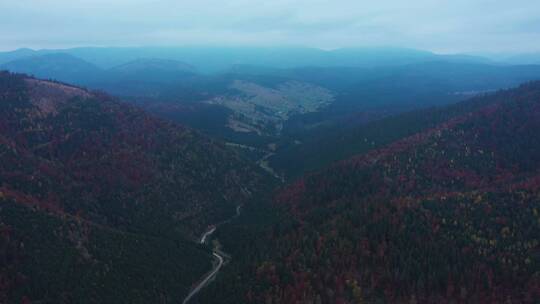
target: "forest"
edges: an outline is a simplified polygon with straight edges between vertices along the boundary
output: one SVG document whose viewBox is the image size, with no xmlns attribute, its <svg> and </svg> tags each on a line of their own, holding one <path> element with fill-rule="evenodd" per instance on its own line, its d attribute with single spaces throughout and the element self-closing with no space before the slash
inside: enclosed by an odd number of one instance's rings
<svg viewBox="0 0 540 304">
<path fill-rule="evenodd" d="M 276 192 L 273 201 L 268 203 L 276 212 L 274 223 L 266 223 L 267 228 L 251 237 L 245 234 L 244 243 L 260 249 L 257 254 L 247 254 L 235 264 L 232 274 L 225 276 L 201 296 L 201 303 L 231 303 L 528 303 L 535 303 L 540 297 L 540 195 L 540 156 L 537 152 L 540 148 L 540 83 L 529 83 L 518 88 L 480 97 L 470 102 L 484 105 L 459 115 L 450 115 L 448 120 L 381 148 L 376 148 L 307 175 Z M 245 231 L 241 222 L 228 229 Z M 229 243 L 230 248 L 242 247 L 234 242 Z M 234 289 L 234 293 L 222 292 Z"/>
<path fill-rule="evenodd" d="M 0 0 L 0 304 L 540 304 L 540 0 L 389 0 L 369 1 L 347 0 L 211 0 Z"/>
<path fill-rule="evenodd" d="M 216 251 L 225 259 L 223 269 L 189 303 L 322 303 L 537 303 L 540 291 L 540 82 L 528 82 L 517 88 L 477 94 L 472 98 L 451 104 L 393 113 L 359 112 L 343 121 L 340 111 L 352 110 L 341 99 L 324 110 L 334 112 L 333 123 L 304 128 L 320 112 L 291 116 L 279 137 L 235 132 L 219 127 L 215 122 L 225 123 L 233 111 L 195 102 L 180 104 L 169 101 L 155 104 L 149 114 L 148 105 L 134 100 L 124 101 L 105 93 L 52 80 L 43 80 L 26 75 L 0 72 L 0 277 L 0 303 L 179 303 L 216 265 Z M 218 227 L 206 245 L 199 242 L 201 233 Z M 265 84 L 276 88 L 283 84 L 280 77 L 265 79 L 278 82 Z M 264 171 L 264 165 L 278 173 L 273 176 Z M 176 123 L 181 120 L 189 121 L 190 127 Z M 215 84 L 218 91 L 224 89 L 223 83 Z"/>
<path fill-rule="evenodd" d="M 57 82 L 44 81 L 21 75 L 2 72 L 0 78 L 0 223 L 2 229 L 2 261 L 0 302 L 20 302 L 23 298 L 48 303 L 72 303 L 74 299 L 84 299 L 89 303 L 109 302 L 123 298 L 132 303 L 144 303 L 158 299 L 163 302 L 171 302 L 186 294 L 192 284 L 211 267 L 209 250 L 193 242 L 207 226 L 230 217 L 237 205 L 254 200 L 263 186 L 265 177 L 261 170 L 243 159 L 223 144 L 192 130 L 156 118 L 135 107 L 122 103 L 110 96 Z"/>
</svg>

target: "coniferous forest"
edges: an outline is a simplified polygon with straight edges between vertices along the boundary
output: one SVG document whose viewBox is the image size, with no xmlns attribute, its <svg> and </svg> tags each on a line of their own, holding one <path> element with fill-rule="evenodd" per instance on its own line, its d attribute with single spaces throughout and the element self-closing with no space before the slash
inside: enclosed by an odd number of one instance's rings
<svg viewBox="0 0 540 304">
<path fill-rule="evenodd" d="M 86 1 L 18 1 L 0 1 L 0 304 L 522 304 L 540 304 L 540 43 L 539 0 L 397 1 L 306 0 L 290 1 L 176 1 L 172 0 Z"/>
</svg>

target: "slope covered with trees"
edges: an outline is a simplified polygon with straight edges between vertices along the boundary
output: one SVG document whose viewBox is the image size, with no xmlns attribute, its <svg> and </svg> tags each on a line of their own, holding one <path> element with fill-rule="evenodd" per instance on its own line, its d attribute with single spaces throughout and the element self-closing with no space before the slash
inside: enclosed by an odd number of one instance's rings
<svg viewBox="0 0 540 304">
<path fill-rule="evenodd" d="M 144 107 L 147 111 L 227 141 L 249 146 L 275 154 L 269 160 L 280 174 L 291 177 L 308 170 L 321 168 L 320 161 L 326 161 L 333 152 L 324 150 L 325 142 L 346 133 L 352 128 L 392 115 L 422 108 L 452 104 L 478 94 L 516 86 L 524 82 L 540 78 L 540 65 L 522 65 L 508 66 L 469 56 L 441 56 L 425 52 L 397 49 L 338 50 L 330 52 L 315 50 L 230 49 L 229 58 L 220 50 L 157 49 L 88 49 L 23 51 L 0 54 L 0 67 L 15 72 L 32 74 L 37 77 L 62 81 L 104 91 Z M 221 61 L 220 68 L 210 73 L 204 66 Z M 320 155 L 309 151 L 319 151 L 317 145 L 322 147 Z M 9 61 L 2 64 L 2 57 Z M 338 158 L 350 156 L 341 154 Z"/>
<path fill-rule="evenodd" d="M 115 302 L 119 303 L 176 302 L 201 275 L 210 268 L 210 253 L 190 243 L 209 225 L 234 215 L 236 206 L 252 202 L 260 188 L 264 177 L 257 168 L 246 162 L 223 144 L 209 139 L 190 129 L 157 119 L 136 108 L 123 104 L 109 96 L 62 84 L 3 72 L 0 76 L 0 224 L 2 230 L 2 264 L 0 268 L 0 301 L 17 302 L 23 299 L 56 303 L 82 299 L 89 303 Z"/>
<path fill-rule="evenodd" d="M 302 145 L 286 144 L 280 147 L 274 156 L 269 159 L 272 167 L 285 176 L 292 179 L 297 178 L 306 173 L 322 169 L 334 162 L 383 147 L 395 141 L 415 134 L 424 130 L 432 128 L 448 120 L 482 108 L 497 101 L 491 98 L 486 98 L 478 97 L 443 107 L 435 107 L 398 114 L 379 119 L 373 119 L 376 113 L 369 113 L 367 119 L 372 120 L 358 126 L 358 121 L 366 118 L 357 115 L 351 119 L 355 121 L 352 127 L 345 124 L 325 128 L 321 128 L 297 137 L 301 138 Z"/>
<path fill-rule="evenodd" d="M 285 212 L 287 220 L 279 222 L 270 232 L 263 253 L 247 262 L 250 266 L 245 267 L 254 280 L 243 285 L 238 282 L 232 299 L 255 303 L 535 303 L 540 297 L 540 94 L 540 83 L 530 83 L 518 88 L 483 97 L 484 107 L 452 118 L 431 128 L 376 150 L 339 162 L 324 170 L 308 175 L 276 194 L 275 204 Z M 207 294 L 205 300 L 213 298 Z"/>
</svg>

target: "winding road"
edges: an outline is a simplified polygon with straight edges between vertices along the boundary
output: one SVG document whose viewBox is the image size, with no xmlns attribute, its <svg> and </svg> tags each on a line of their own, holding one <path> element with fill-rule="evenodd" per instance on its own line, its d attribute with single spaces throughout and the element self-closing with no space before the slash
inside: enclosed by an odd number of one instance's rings
<svg viewBox="0 0 540 304">
<path fill-rule="evenodd" d="M 205 232 L 201 238 L 199 243 L 201 244 L 205 244 L 206 242 L 206 238 L 210 235 L 214 233 L 216 229 L 215 225 L 214 227 L 212 227 L 206 232 Z"/>
<path fill-rule="evenodd" d="M 182 304 L 186 304 L 197 294 L 205 287 L 206 287 L 217 274 L 221 269 L 224 263 L 225 258 L 219 249 L 220 248 L 214 247 L 212 253 L 216 259 L 217 263 L 214 267 L 211 272 L 206 275 L 190 292 L 183 301 Z M 199 243 L 202 244 L 206 244 L 208 237 L 212 235 L 216 230 L 219 225 L 229 222 L 236 217 L 240 216 L 241 210 L 242 205 L 238 205 L 236 209 L 236 213 L 234 217 L 228 220 L 216 225 L 210 227 L 201 237 Z"/>
</svg>

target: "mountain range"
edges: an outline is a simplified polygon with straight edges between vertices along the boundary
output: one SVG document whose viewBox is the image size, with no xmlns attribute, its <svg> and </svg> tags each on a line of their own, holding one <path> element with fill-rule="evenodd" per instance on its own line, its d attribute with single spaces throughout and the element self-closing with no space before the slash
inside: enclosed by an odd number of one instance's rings
<svg viewBox="0 0 540 304">
<path fill-rule="evenodd" d="M 466 55 L 440 55 L 423 51 L 387 48 L 323 50 L 299 48 L 84 48 L 60 50 L 21 50 L 0 54 L 0 80 L 0 303 L 296 303 L 533 303 L 540 298 L 540 82 L 540 64 L 516 64 Z"/>
<path fill-rule="evenodd" d="M 215 72 L 227 69 L 231 66 L 241 64 L 282 68 L 289 68 L 307 66 L 345 66 L 364 67 L 387 66 L 438 60 L 478 62 L 490 62 L 490 60 L 479 56 L 461 55 L 439 55 L 431 52 L 411 49 L 383 47 L 377 48 L 353 48 L 330 50 L 296 47 L 267 48 L 257 47 L 140 47 L 124 48 L 78 48 L 57 50 L 51 49 L 36 50 L 24 49 L 0 53 L 0 64 L 31 56 L 38 56 L 53 53 L 62 53 L 71 55 L 82 59 L 105 69 L 124 64 L 128 62 L 142 58 L 155 58 L 182 61 L 205 72 Z"/>
</svg>

